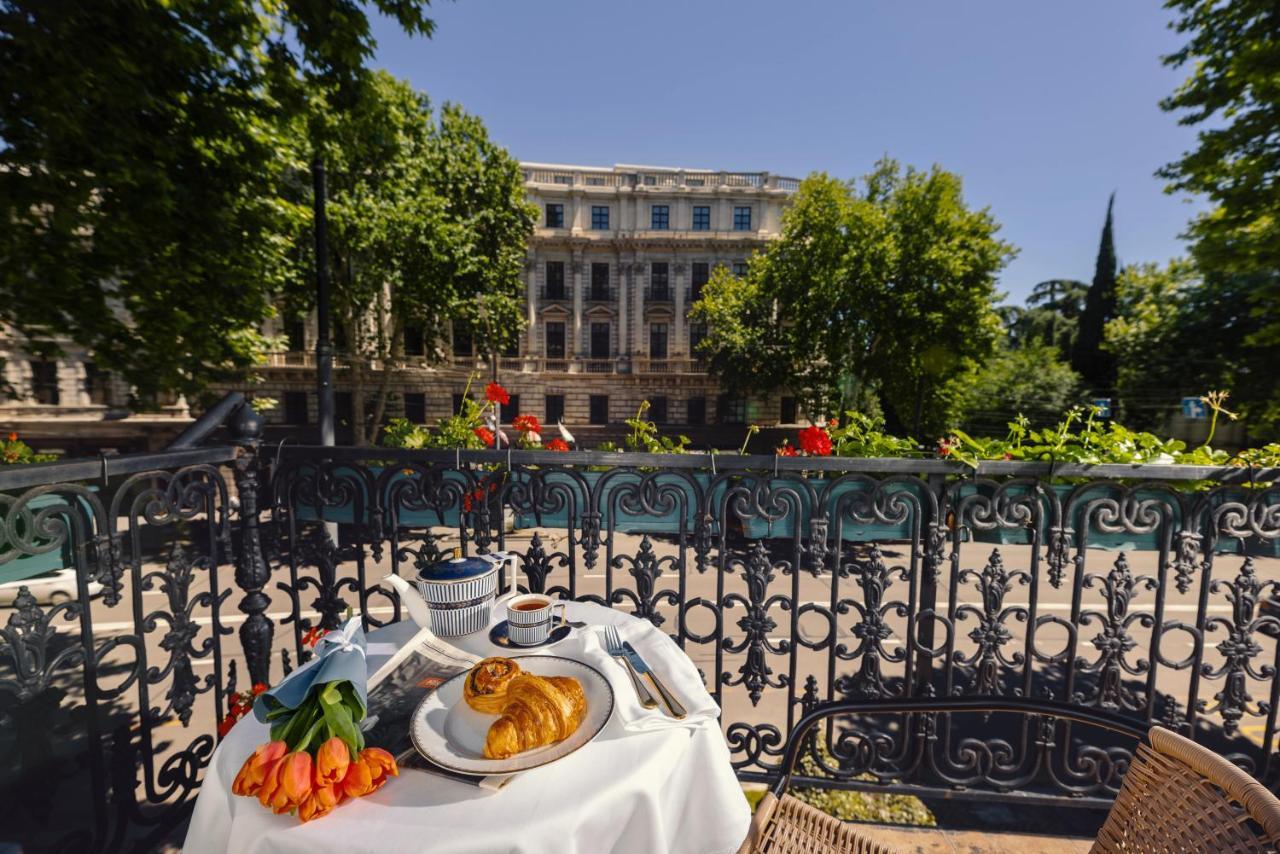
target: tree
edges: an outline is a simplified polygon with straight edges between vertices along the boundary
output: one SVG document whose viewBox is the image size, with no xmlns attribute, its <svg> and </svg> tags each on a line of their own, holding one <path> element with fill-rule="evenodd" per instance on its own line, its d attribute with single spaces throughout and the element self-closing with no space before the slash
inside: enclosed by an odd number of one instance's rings
<svg viewBox="0 0 1280 854">
<path fill-rule="evenodd" d="M 1181 113 L 1180 124 L 1198 126 L 1197 145 L 1158 173 L 1170 181 L 1170 189 L 1207 195 L 1213 207 L 1195 218 L 1187 229 L 1196 263 L 1206 276 L 1236 277 L 1236 282 L 1249 282 L 1249 308 L 1259 322 L 1244 343 L 1265 348 L 1280 343 L 1280 148 L 1276 136 L 1280 123 L 1280 87 L 1276 83 L 1280 60 L 1280 12 L 1274 0 L 1232 0 L 1229 4 L 1199 0 L 1167 0 L 1165 6 L 1179 15 L 1173 28 L 1189 36 L 1185 46 L 1163 59 L 1167 65 L 1192 69 L 1185 82 L 1160 104 L 1164 110 Z M 1280 407 L 1280 388 L 1272 389 Z"/>
<path fill-rule="evenodd" d="M 841 182 L 819 172 L 806 178 L 784 216 L 781 237 L 751 259 L 747 275 L 740 278 L 718 270 L 704 290 L 705 297 L 694 307 L 694 319 L 709 326 L 701 349 L 712 369 L 733 390 L 766 390 L 785 385 L 806 398 L 812 413 L 857 406 L 869 393 L 881 396 L 892 429 L 938 432 L 953 420 L 961 399 L 954 385 L 994 351 L 1001 324 L 993 308 L 996 275 L 1013 254 L 1013 248 L 995 237 L 998 226 L 987 210 L 970 210 L 963 201 L 960 178 L 937 167 L 923 172 L 885 159 L 861 182 Z"/>
<path fill-rule="evenodd" d="M 0 321 L 50 353 L 63 335 L 90 349 L 98 366 L 120 372 L 145 400 L 166 389 L 195 395 L 211 381 L 237 378 L 251 366 L 262 342 L 256 332 L 283 284 L 303 274 L 291 252 L 291 236 L 308 221 L 308 211 L 286 196 L 291 170 L 299 164 L 290 124 L 306 109 L 303 73 L 349 93 L 374 48 L 365 7 L 349 0 L 318 4 L 261 4 L 247 0 L 139 3 L 116 0 L 88 3 L 0 0 L 0 218 Z M 408 31 L 429 34 L 432 23 L 423 16 L 426 0 L 375 0 L 371 7 L 391 15 Z"/>
<path fill-rule="evenodd" d="M 536 212 L 526 200 L 518 162 L 490 140 L 482 121 L 453 105 L 445 105 L 436 122 L 426 96 L 382 71 L 365 80 L 361 96 L 348 111 L 329 113 L 307 124 L 324 126 L 324 154 L 330 179 L 329 221 L 334 314 L 346 344 L 344 358 L 352 385 L 355 444 L 372 442 L 384 415 L 390 386 L 401 369 L 405 333 L 421 335 L 428 355 L 441 356 L 451 322 L 475 323 L 478 302 L 482 302 L 493 330 L 487 345 L 498 349 L 515 340 L 521 327 L 523 289 L 520 274 Z M 309 311 L 315 294 L 307 281 L 299 280 L 290 294 L 290 312 Z M 314 109 L 330 111 L 328 99 L 315 99 Z M 299 235 L 299 252 L 310 249 L 307 234 Z"/>
<path fill-rule="evenodd" d="M 1276 402 L 1274 365 L 1280 364 L 1280 343 L 1266 346 L 1250 342 L 1264 321 L 1251 310 L 1251 297 L 1257 284 L 1241 276 L 1206 275 L 1191 261 L 1177 258 L 1166 265 L 1145 264 L 1126 267 L 1119 276 L 1117 317 L 1106 325 L 1106 348 L 1115 355 L 1118 367 L 1117 395 L 1120 414 L 1127 424 L 1143 427 L 1159 426 L 1177 406 L 1180 396 L 1200 396 L 1211 390 L 1230 390 L 1233 400 L 1247 416 L 1250 432 L 1259 438 L 1275 434 L 1280 412 Z"/>
<path fill-rule="evenodd" d="M 1069 355 L 1075 343 L 1078 322 L 1083 310 L 1088 287 L 1085 283 L 1067 279 L 1053 279 L 1037 283 L 1026 300 L 1026 309 L 1018 314 L 1011 324 L 1006 323 L 1017 342 L 1041 342 L 1053 345 L 1065 356 Z"/>
<path fill-rule="evenodd" d="M 960 419 L 966 431 L 975 435 L 998 435 L 1003 433 L 1008 423 L 1021 414 L 1036 426 L 1055 424 L 1067 409 L 1082 402 L 1082 385 L 1079 377 L 1053 345 L 1042 341 L 1030 341 L 1019 347 L 1004 347 L 984 362 L 965 390 Z"/>
<path fill-rule="evenodd" d="M 1115 315 L 1117 262 L 1113 234 L 1114 192 L 1110 197 L 1098 252 L 1093 280 L 1086 295 L 1084 309 L 1080 316 L 1075 343 L 1071 353 L 1072 366 L 1096 391 L 1110 391 L 1115 385 L 1115 361 L 1103 347 L 1105 324 Z"/>
</svg>

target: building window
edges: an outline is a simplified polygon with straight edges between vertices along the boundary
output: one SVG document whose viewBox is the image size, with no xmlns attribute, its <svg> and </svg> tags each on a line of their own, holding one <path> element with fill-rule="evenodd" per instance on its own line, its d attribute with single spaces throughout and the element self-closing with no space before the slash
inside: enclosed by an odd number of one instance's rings
<svg viewBox="0 0 1280 854">
<path fill-rule="evenodd" d="M 423 329 L 419 326 L 410 324 L 404 327 L 404 354 L 407 356 L 425 356 L 425 338 Z"/>
<path fill-rule="evenodd" d="M 456 393 L 452 395 L 452 411 L 454 415 L 458 415 L 462 414 L 464 395 L 460 393 Z"/>
<path fill-rule="evenodd" d="M 335 392 L 334 398 L 335 414 L 335 426 L 343 428 L 351 428 L 354 424 L 354 400 L 352 392 Z"/>
<path fill-rule="evenodd" d="M 740 277 L 746 276 L 748 271 L 748 263 L 745 261 L 737 261 L 733 263 L 732 268 L 733 275 Z"/>
<path fill-rule="evenodd" d="M 310 424 L 308 397 L 308 392 L 285 392 L 284 397 L 284 424 L 297 426 Z"/>
<path fill-rule="evenodd" d="M 424 393 L 409 392 L 404 394 L 404 417 L 409 421 L 415 424 L 421 424 L 426 422 L 426 399 Z"/>
<path fill-rule="evenodd" d="M 589 402 L 589 423 L 595 425 L 603 425 L 608 423 L 608 411 L 609 397 L 606 395 L 590 395 Z"/>
<path fill-rule="evenodd" d="M 563 394 L 548 394 L 545 398 L 545 425 L 544 430 L 550 430 L 549 425 L 555 424 L 563 420 L 565 403 Z"/>
<path fill-rule="evenodd" d="M 666 396 L 655 396 L 650 401 L 649 417 L 654 424 L 661 425 L 668 423 L 668 400 Z"/>
<path fill-rule="evenodd" d="M 669 265 L 665 262 L 653 262 L 650 267 L 650 292 L 649 299 L 655 301 L 671 301 L 671 295 L 669 281 Z"/>
<path fill-rule="evenodd" d="M 585 180 L 585 184 L 589 186 L 605 186 L 606 182 L 603 177 L 595 176 L 596 177 L 588 176 Z"/>
<path fill-rule="evenodd" d="M 710 206 L 694 206 L 692 209 L 692 230 L 697 231 L 706 231 L 710 230 Z"/>
<path fill-rule="evenodd" d="M 709 279 L 710 264 L 706 262 L 694 262 L 691 266 L 691 302 L 697 302 L 701 297 L 703 287 Z"/>
<path fill-rule="evenodd" d="M 590 358 L 594 360 L 602 360 L 609 359 L 611 355 L 610 326 L 609 322 L 592 322 L 590 330 Z"/>
<path fill-rule="evenodd" d="M 302 318 L 290 318 L 286 323 L 286 332 L 288 343 L 287 345 L 290 352 L 301 352 L 306 350 L 305 320 Z"/>
<path fill-rule="evenodd" d="M 564 204 L 558 204 L 548 203 L 545 207 L 546 227 L 551 228 L 564 228 Z"/>
<path fill-rule="evenodd" d="M 666 359 L 668 352 L 668 326 L 664 323 L 651 323 L 649 327 L 649 355 L 651 359 Z"/>
<path fill-rule="evenodd" d="M 609 297 L 609 289 L 610 267 L 608 263 L 591 263 L 590 299 L 594 301 L 607 301 Z"/>
<path fill-rule="evenodd" d="M 746 399 L 742 397 L 735 397 L 728 395 L 721 395 L 717 402 L 717 419 L 720 424 L 731 425 L 746 424 Z"/>
<path fill-rule="evenodd" d="M 340 321 L 333 323 L 332 336 L 332 344 L 336 353 L 344 353 L 348 352 L 348 343 L 347 328 L 345 324 Z"/>
<path fill-rule="evenodd" d="M 555 175 L 553 178 L 553 183 L 563 185 L 573 185 L 573 176 L 569 175 Z"/>
<path fill-rule="evenodd" d="M 707 333 L 707 328 L 705 323 L 695 323 L 690 325 L 690 353 L 695 359 L 700 355 L 697 348 L 706 337 Z"/>
<path fill-rule="evenodd" d="M 669 206 L 665 205 L 653 205 L 651 208 L 651 230 L 667 230 L 669 227 Z"/>
<path fill-rule="evenodd" d="M 545 354 L 547 358 L 556 359 L 563 359 L 565 355 L 565 322 L 546 322 L 545 327 Z"/>
<path fill-rule="evenodd" d="M 751 209 L 748 205 L 747 207 L 735 207 L 733 217 L 733 227 L 735 231 L 747 231 L 751 230 Z"/>
<path fill-rule="evenodd" d="M 781 398 L 780 403 L 780 424 L 793 424 L 797 422 L 797 402 L 795 397 L 791 396 L 786 396 Z"/>
<path fill-rule="evenodd" d="M 558 300 L 565 299 L 565 265 L 563 261 L 547 261 L 545 270 L 546 280 L 546 299 Z"/>
<path fill-rule="evenodd" d="M 591 228 L 594 230 L 608 230 L 610 226 L 609 222 L 610 210 L 608 206 L 592 206 L 591 211 Z"/>
<path fill-rule="evenodd" d="M 655 186 L 657 182 L 657 179 L 655 175 L 644 175 L 642 179 L 642 183 L 647 186 Z"/>
<path fill-rule="evenodd" d="M 109 376 L 98 368 L 94 362 L 85 362 L 84 367 L 85 374 L 84 383 L 84 393 L 90 404 L 104 406 L 109 404 Z"/>
<path fill-rule="evenodd" d="M 509 338 L 501 351 L 500 356 L 508 358 L 515 358 L 519 356 L 520 344 L 520 336 L 516 335 Z"/>
<path fill-rule="evenodd" d="M 500 404 L 500 423 L 512 423 L 516 417 L 520 414 L 520 394 L 509 394 L 509 402 L 506 404 Z"/>
<path fill-rule="evenodd" d="M 687 401 L 687 423 L 691 425 L 703 425 L 706 421 L 706 399 L 703 397 L 690 397 Z"/>
<path fill-rule="evenodd" d="M 58 405 L 60 401 L 60 392 L 58 384 L 58 366 L 55 361 L 43 360 L 30 360 L 32 395 L 35 402 L 46 405 Z"/>
<path fill-rule="evenodd" d="M 453 352 L 455 356 L 469 356 L 473 355 L 473 337 L 471 327 L 462 321 L 455 321 L 453 329 L 452 340 Z"/>
</svg>

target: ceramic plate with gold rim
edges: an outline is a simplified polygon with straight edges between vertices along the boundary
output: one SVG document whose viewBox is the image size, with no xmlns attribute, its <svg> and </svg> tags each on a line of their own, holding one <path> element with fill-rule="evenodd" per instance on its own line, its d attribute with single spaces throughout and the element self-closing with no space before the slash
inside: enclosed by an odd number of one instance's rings
<svg viewBox="0 0 1280 854">
<path fill-rule="evenodd" d="M 419 704 L 410 723 L 410 736 L 417 750 L 428 759 L 450 770 L 470 774 L 511 774 L 542 766 L 568 756 L 593 740 L 612 716 L 614 705 L 613 691 L 606 678 L 592 666 L 572 659 L 548 655 L 513 656 L 524 671 L 543 677 L 568 676 L 579 680 L 586 698 L 586 713 L 579 727 L 567 738 L 554 744 L 523 752 L 503 760 L 486 759 L 482 753 L 489 726 L 499 717 L 474 711 L 463 699 L 463 685 L 468 671 L 463 671 L 442 684 Z"/>
</svg>

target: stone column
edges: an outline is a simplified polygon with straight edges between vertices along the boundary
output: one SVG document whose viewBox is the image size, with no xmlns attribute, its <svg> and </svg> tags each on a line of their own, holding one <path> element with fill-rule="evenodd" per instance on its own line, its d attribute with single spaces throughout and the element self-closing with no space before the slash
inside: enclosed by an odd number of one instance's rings
<svg viewBox="0 0 1280 854">
<path fill-rule="evenodd" d="M 572 327 L 573 331 L 573 343 L 570 352 L 573 358 L 583 358 L 586 354 L 582 338 L 584 292 L 583 291 L 583 262 L 582 255 L 580 251 L 574 253 L 571 264 L 573 276 L 573 295 L 572 299 L 573 319 Z"/>
<path fill-rule="evenodd" d="M 619 260 L 615 265 L 618 270 L 618 355 L 626 358 L 629 354 L 627 345 L 628 333 L 627 279 L 632 275 L 632 263 L 623 263 Z"/>
<path fill-rule="evenodd" d="M 537 344 L 537 303 L 538 299 L 537 284 L 537 266 L 536 259 L 530 255 L 525 262 L 527 310 L 526 351 L 526 358 L 533 358 L 538 353 Z"/>
<path fill-rule="evenodd" d="M 645 327 L 644 314 L 644 294 L 646 285 L 650 279 L 648 267 L 649 259 L 638 259 L 635 266 L 637 271 L 634 281 L 634 314 L 632 339 L 632 352 L 637 355 L 643 355 L 646 351 L 643 339 Z"/>
<path fill-rule="evenodd" d="M 684 335 L 685 325 L 685 295 L 687 263 L 682 260 L 676 260 L 673 264 L 675 275 L 674 316 L 672 334 L 669 343 L 669 358 L 682 358 L 687 352 Z"/>
</svg>

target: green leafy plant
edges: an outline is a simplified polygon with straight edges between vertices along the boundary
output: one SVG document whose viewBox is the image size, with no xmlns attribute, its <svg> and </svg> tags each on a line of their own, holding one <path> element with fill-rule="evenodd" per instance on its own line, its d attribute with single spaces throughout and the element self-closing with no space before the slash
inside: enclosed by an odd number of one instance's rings
<svg viewBox="0 0 1280 854">
<path fill-rule="evenodd" d="M 20 440 L 17 432 L 10 432 L 6 440 L 0 443 L 0 465 L 23 465 L 32 463 L 47 462 L 57 459 L 57 455 L 36 453 L 30 446 Z"/>
<path fill-rule="evenodd" d="M 635 416 L 626 420 L 625 424 L 632 429 L 625 439 L 625 445 L 628 450 L 652 453 L 661 453 L 684 454 L 691 440 L 682 434 L 674 438 L 661 435 L 655 422 L 649 421 L 645 417 L 650 407 L 648 400 L 642 400 Z"/>
</svg>

